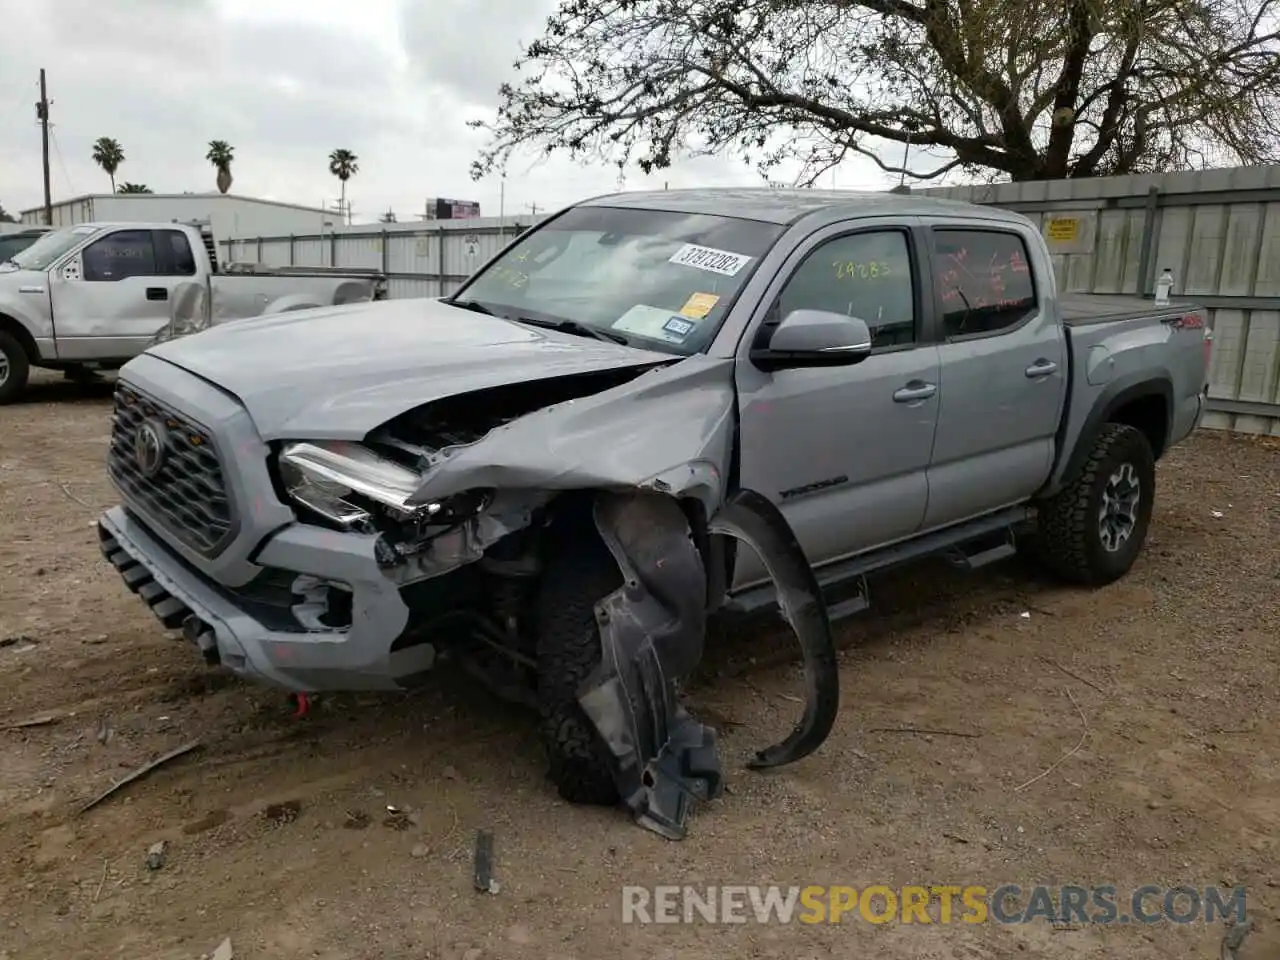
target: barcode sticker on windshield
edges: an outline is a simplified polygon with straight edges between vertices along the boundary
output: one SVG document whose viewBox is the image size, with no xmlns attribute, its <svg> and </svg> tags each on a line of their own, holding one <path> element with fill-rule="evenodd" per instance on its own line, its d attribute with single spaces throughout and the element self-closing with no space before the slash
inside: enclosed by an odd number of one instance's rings
<svg viewBox="0 0 1280 960">
<path fill-rule="evenodd" d="M 670 257 L 669 262 L 727 276 L 735 276 L 752 258 L 748 256 L 692 244 L 685 244 Z"/>
</svg>

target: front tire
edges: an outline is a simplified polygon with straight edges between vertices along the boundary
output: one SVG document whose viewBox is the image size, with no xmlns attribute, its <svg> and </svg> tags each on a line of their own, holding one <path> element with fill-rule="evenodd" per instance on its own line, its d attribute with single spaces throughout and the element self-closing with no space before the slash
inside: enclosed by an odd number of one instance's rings
<svg viewBox="0 0 1280 960">
<path fill-rule="evenodd" d="M 1149 525 L 1154 502 L 1155 480 L 1154 455 L 1147 439 L 1139 430 L 1121 423 L 1103 424 L 1086 459 L 1075 477 L 1055 496 L 1041 505 L 1035 544 L 1037 556 L 1052 572 L 1072 583 L 1093 586 L 1107 585 L 1125 575 L 1141 553 Z"/>
<path fill-rule="evenodd" d="M 579 689 L 601 662 L 602 645 L 595 616 L 595 604 L 622 585 L 622 576 L 612 555 L 593 529 L 567 538 L 568 543 L 553 555 L 541 582 L 536 609 L 538 692 L 541 736 L 547 753 L 550 776 L 562 798 L 572 803 L 612 806 L 620 800 L 608 761 L 608 749 L 578 702 Z"/>
<path fill-rule="evenodd" d="M 30 369 L 29 359 L 23 347 L 13 335 L 0 329 L 0 404 L 5 404 L 17 398 L 25 388 L 29 377 Z"/>
</svg>

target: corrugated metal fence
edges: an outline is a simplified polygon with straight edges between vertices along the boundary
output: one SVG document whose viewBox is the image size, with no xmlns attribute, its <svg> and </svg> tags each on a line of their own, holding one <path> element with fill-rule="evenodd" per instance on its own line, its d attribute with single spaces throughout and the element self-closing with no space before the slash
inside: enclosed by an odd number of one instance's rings
<svg viewBox="0 0 1280 960">
<path fill-rule="evenodd" d="M 1151 294 L 1159 272 L 1168 266 L 1175 275 L 1175 293 L 1209 307 L 1215 339 L 1210 380 L 1211 411 L 1205 426 L 1280 435 L 1280 167 L 1253 167 L 1176 174 L 942 188 L 912 192 L 1000 206 L 1021 212 L 1040 222 L 1053 251 L 1059 288 L 1072 292 Z M 340 228 L 322 236 L 244 238 L 229 242 L 223 252 L 227 259 L 256 261 L 274 265 L 373 267 L 389 274 L 391 297 L 437 296 L 449 292 L 533 220 L 485 218 L 480 220 Z"/>
<path fill-rule="evenodd" d="M 381 269 L 389 278 L 389 295 L 394 298 L 435 297 L 454 291 L 462 281 L 537 219 L 481 218 L 464 221 L 446 221 L 343 227 L 322 234 L 243 238 L 223 242 L 219 253 L 224 261 L 251 261 L 273 266 L 331 266 Z"/>
</svg>

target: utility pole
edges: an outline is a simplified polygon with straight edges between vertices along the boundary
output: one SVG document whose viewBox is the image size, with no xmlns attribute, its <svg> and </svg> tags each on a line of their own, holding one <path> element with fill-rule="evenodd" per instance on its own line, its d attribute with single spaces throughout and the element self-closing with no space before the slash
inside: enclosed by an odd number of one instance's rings
<svg viewBox="0 0 1280 960">
<path fill-rule="evenodd" d="M 536 217 L 538 212 L 538 206 L 536 202 L 525 205 L 531 210 L 531 216 Z"/>
<path fill-rule="evenodd" d="M 44 213 L 45 225 L 52 226 L 52 214 L 49 151 L 49 103 L 47 98 L 46 77 L 45 71 L 42 67 L 39 72 L 40 99 L 36 106 L 37 116 L 41 126 L 44 203 Z"/>
</svg>

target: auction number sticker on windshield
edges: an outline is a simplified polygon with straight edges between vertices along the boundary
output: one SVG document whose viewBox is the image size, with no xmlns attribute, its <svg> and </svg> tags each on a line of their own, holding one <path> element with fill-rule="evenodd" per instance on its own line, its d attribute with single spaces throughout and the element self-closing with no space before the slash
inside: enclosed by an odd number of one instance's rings
<svg viewBox="0 0 1280 960">
<path fill-rule="evenodd" d="M 685 244 L 670 257 L 669 262 L 730 277 L 734 276 L 751 261 L 752 257 L 730 252 L 692 244 Z"/>
<path fill-rule="evenodd" d="M 668 310 L 645 305 L 636 305 L 630 309 L 618 320 L 612 324 L 612 328 L 622 332 L 673 343 L 683 342 L 698 326 L 697 321 Z"/>
</svg>

